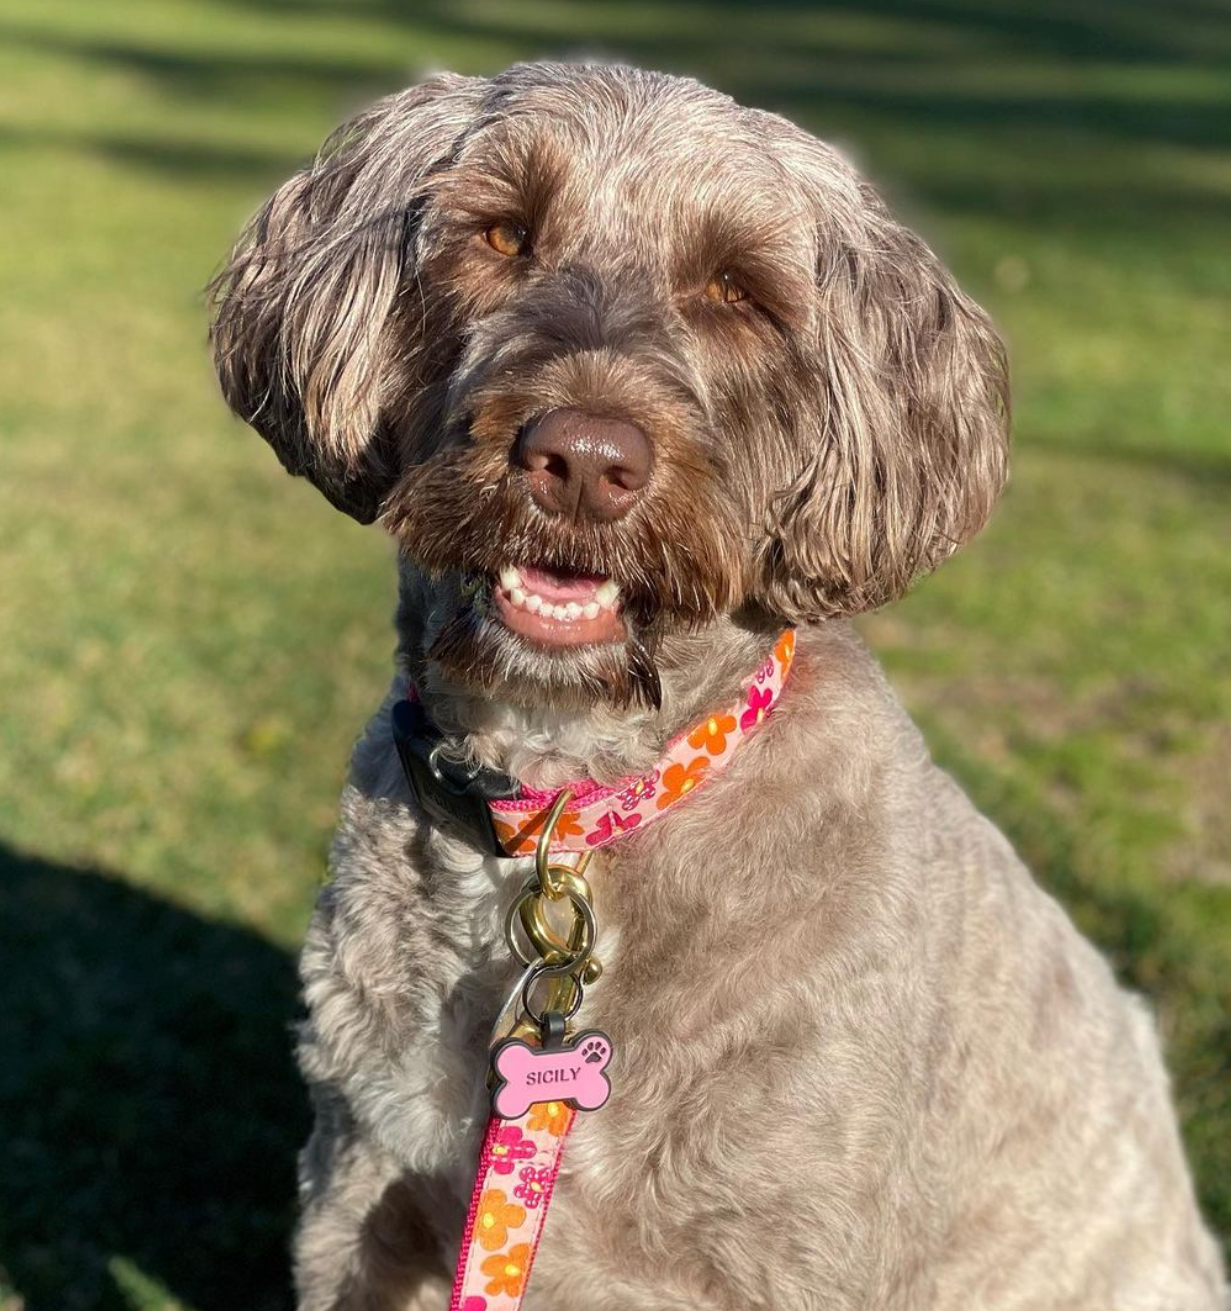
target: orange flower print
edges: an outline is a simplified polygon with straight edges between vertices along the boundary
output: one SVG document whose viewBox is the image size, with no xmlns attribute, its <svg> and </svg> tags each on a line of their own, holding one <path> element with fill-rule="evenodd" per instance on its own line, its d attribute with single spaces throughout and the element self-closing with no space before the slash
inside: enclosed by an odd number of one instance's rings
<svg viewBox="0 0 1231 1311">
<path fill-rule="evenodd" d="M 515 1244 L 507 1253 L 499 1253 L 484 1260 L 480 1270 L 489 1279 L 485 1291 L 490 1296 L 504 1295 L 515 1298 L 521 1295 L 526 1280 L 531 1254 L 530 1243 Z"/>
<path fill-rule="evenodd" d="M 580 817 L 579 812 L 564 812 L 558 820 L 553 837 L 559 838 L 580 835 L 585 831 L 579 821 Z"/>
<path fill-rule="evenodd" d="M 547 815 L 547 811 L 528 812 L 513 822 L 495 819 L 494 823 L 499 841 L 506 851 L 513 855 L 531 854 L 535 850 L 538 838 Z M 582 834 L 585 830 L 579 822 L 579 812 L 565 812 L 559 818 L 553 836 L 558 839 Z"/>
<path fill-rule="evenodd" d="M 718 715 L 710 717 L 690 733 L 687 739 L 689 745 L 698 750 L 703 748 L 713 756 L 722 754 L 727 747 L 726 735 L 734 731 L 737 723 L 733 715 Z"/>
<path fill-rule="evenodd" d="M 520 855 L 531 854 L 535 848 L 535 840 L 531 837 L 524 837 L 518 825 L 497 819 L 493 819 L 498 839 L 502 847 L 511 855 Z"/>
<path fill-rule="evenodd" d="M 783 676 L 785 676 L 793 660 L 795 649 L 795 633 L 793 629 L 787 629 L 781 635 L 775 647 L 774 653 L 779 663 Z"/>
<path fill-rule="evenodd" d="M 526 1128 L 531 1132 L 546 1131 L 554 1137 L 561 1137 L 567 1129 L 572 1117 L 571 1109 L 562 1102 L 552 1101 L 532 1104 L 528 1113 Z"/>
<path fill-rule="evenodd" d="M 664 809 L 695 788 L 709 766 L 709 760 L 705 757 L 696 757 L 687 764 L 677 763 L 670 766 L 665 770 L 662 778 L 663 790 L 655 803 L 658 810 Z"/>
<path fill-rule="evenodd" d="M 522 1206 L 510 1202 L 502 1189 L 492 1188 L 482 1193 L 477 1210 L 474 1225 L 474 1238 L 486 1251 L 495 1251 L 503 1247 L 508 1240 L 510 1229 L 518 1229 L 526 1220 L 526 1211 Z"/>
</svg>

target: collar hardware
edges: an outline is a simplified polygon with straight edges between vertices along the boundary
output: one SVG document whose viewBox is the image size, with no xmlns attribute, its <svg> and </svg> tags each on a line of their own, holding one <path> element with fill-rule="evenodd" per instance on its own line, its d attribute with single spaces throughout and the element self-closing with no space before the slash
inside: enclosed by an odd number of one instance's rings
<svg viewBox="0 0 1231 1311">
<path fill-rule="evenodd" d="M 450 1298 L 450 1311 L 520 1311 L 567 1138 L 578 1111 L 601 1108 L 612 1090 L 605 1069 L 613 1054 L 612 1039 L 596 1028 L 574 1034 L 569 1023 L 581 1006 L 585 987 L 603 972 L 594 952 L 599 931 L 586 874 L 594 849 L 652 820 L 724 766 L 743 737 L 759 728 L 779 697 L 794 658 L 795 634 L 788 628 L 752 679 L 741 702 L 710 716 L 673 741 L 656 769 L 615 789 L 586 782 L 546 792 L 518 787 L 516 781 L 489 769 L 462 766 L 441 754 L 442 737 L 417 699 L 397 702 L 392 711 L 394 739 L 411 786 L 429 818 L 460 825 L 482 848 L 503 855 L 534 855 L 534 870 L 507 912 L 504 936 L 521 973 L 494 1026 L 488 1080 L 492 1111 L 480 1157 Z M 566 933 L 552 923 L 548 904 L 571 905 L 571 924 Z M 536 1012 L 533 993 L 537 984 L 546 984 L 543 1009 Z M 551 858 L 569 851 L 578 855 L 572 865 Z M 500 1236 L 495 1252 L 488 1232 L 498 1228 Z M 520 1163 L 517 1186 L 508 1177 Z M 506 1201 L 509 1187 L 521 1205 Z M 510 1011 L 514 1024 L 503 1030 Z"/>
<path fill-rule="evenodd" d="M 491 805 L 493 801 L 514 799 L 518 793 L 518 784 L 506 775 L 482 766 L 469 766 L 442 754 L 443 735 L 430 720 L 421 702 L 407 699 L 395 703 L 391 715 L 393 738 L 405 773 L 420 805 L 434 822 L 459 826 L 476 846 L 487 854 L 502 856 L 506 854 L 496 830 Z"/>
</svg>

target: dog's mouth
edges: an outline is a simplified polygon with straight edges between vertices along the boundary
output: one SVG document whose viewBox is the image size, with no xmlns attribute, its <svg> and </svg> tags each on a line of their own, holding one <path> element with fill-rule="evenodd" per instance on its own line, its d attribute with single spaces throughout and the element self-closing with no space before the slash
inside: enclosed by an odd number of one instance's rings
<svg viewBox="0 0 1231 1311">
<path fill-rule="evenodd" d="M 532 644 L 547 648 L 568 648 L 623 641 L 627 631 L 621 612 L 621 588 L 611 577 L 558 567 L 508 564 L 502 567 L 490 586 L 494 612 L 508 630 Z"/>
</svg>

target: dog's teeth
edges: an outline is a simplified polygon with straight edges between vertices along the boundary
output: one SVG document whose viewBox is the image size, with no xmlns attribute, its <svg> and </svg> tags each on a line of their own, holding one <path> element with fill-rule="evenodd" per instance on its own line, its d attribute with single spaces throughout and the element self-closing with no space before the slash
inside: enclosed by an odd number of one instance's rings
<svg viewBox="0 0 1231 1311">
<path fill-rule="evenodd" d="M 613 609 L 619 597 L 620 587 L 611 579 L 606 580 L 596 588 L 592 598 L 589 602 L 571 601 L 557 604 L 527 590 L 517 569 L 512 566 L 504 566 L 499 573 L 499 585 L 512 606 L 562 622 L 572 623 L 581 619 L 592 620 L 597 618 L 604 609 Z"/>
</svg>

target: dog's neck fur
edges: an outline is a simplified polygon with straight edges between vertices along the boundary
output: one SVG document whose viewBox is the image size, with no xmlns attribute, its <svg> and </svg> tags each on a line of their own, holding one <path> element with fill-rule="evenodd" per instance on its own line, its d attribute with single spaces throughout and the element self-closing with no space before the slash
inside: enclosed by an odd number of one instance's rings
<svg viewBox="0 0 1231 1311">
<path fill-rule="evenodd" d="M 661 708 L 597 706 L 568 710 L 548 703 L 528 704 L 457 687 L 425 655 L 439 625 L 431 601 L 431 587 L 411 566 L 403 564 L 398 620 L 399 660 L 415 684 L 432 720 L 453 743 L 452 751 L 534 787 L 551 788 L 582 777 L 609 785 L 651 768 L 670 740 L 707 713 L 734 703 L 751 674 L 770 652 L 778 629 L 745 627 L 725 615 L 696 633 L 674 635 L 663 642 L 658 659 L 662 691 Z"/>
</svg>

